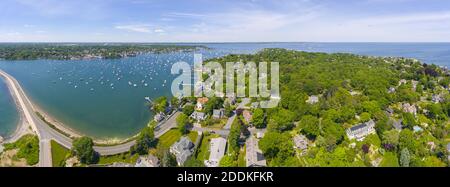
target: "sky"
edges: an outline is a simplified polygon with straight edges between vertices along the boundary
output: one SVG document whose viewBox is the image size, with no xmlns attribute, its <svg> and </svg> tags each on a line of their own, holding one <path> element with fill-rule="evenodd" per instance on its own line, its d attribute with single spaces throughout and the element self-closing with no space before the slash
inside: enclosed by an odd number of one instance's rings
<svg viewBox="0 0 450 187">
<path fill-rule="evenodd" d="M 450 42 L 450 1 L 445 0 L 286 0 L 0 0 L 0 42 Z"/>
</svg>

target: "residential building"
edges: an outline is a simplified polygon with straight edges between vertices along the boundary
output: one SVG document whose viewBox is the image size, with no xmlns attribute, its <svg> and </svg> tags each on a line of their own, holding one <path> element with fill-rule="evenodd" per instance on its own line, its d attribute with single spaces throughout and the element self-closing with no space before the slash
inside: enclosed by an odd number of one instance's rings
<svg viewBox="0 0 450 187">
<path fill-rule="evenodd" d="M 258 108 L 259 108 L 259 102 L 254 102 L 252 103 L 251 104 L 251 108 L 255 109 Z"/>
<path fill-rule="evenodd" d="M 157 122 L 161 122 L 164 118 L 164 114 L 163 113 L 159 113 L 154 116 L 154 121 Z"/>
<path fill-rule="evenodd" d="M 194 144 L 190 141 L 188 137 L 184 136 L 179 140 L 179 141 L 173 144 L 170 148 L 170 153 L 174 154 L 176 158 L 178 165 L 182 166 L 184 163 L 193 153 Z"/>
<path fill-rule="evenodd" d="M 411 113 L 415 115 L 417 114 L 417 109 L 415 105 L 412 105 L 408 103 L 404 103 L 402 106 L 404 112 Z"/>
<path fill-rule="evenodd" d="M 447 149 L 448 160 L 450 161 L 450 143 L 448 143 L 446 147 Z"/>
<path fill-rule="evenodd" d="M 347 135 L 350 140 L 353 139 L 355 139 L 359 141 L 362 141 L 367 135 L 372 134 L 376 132 L 374 128 L 375 124 L 376 123 L 372 120 L 369 121 L 355 126 L 354 126 L 346 130 Z"/>
<path fill-rule="evenodd" d="M 220 119 L 224 117 L 225 111 L 224 109 L 215 109 L 214 108 L 212 117 L 216 119 Z"/>
<path fill-rule="evenodd" d="M 440 94 L 433 94 L 432 97 L 432 102 L 437 103 L 443 102 L 444 100 Z"/>
<path fill-rule="evenodd" d="M 309 96 L 309 98 L 305 101 L 310 104 L 314 104 L 319 102 L 319 97 L 316 95 L 311 95 L 313 96 Z"/>
<path fill-rule="evenodd" d="M 252 119 L 252 113 L 248 110 L 244 110 L 242 113 L 245 121 L 248 123 L 250 123 Z"/>
<path fill-rule="evenodd" d="M 203 98 L 199 98 L 197 99 L 196 108 L 194 109 L 199 110 L 203 110 L 204 105 L 208 102 L 208 98 L 206 97 L 201 97 Z"/>
<path fill-rule="evenodd" d="M 293 139 L 294 144 L 294 148 L 302 150 L 307 149 L 308 145 L 308 139 L 303 135 L 295 135 Z"/>
<path fill-rule="evenodd" d="M 392 123 L 393 127 L 397 130 L 402 130 L 403 129 L 402 120 L 403 119 L 398 119 L 400 120 L 393 120 Z"/>
<path fill-rule="evenodd" d="M 210 153 L 209 160 L 205 160 L 205 166 L 210 167 L 218 167 L 219 165 L 220 160 L 221 160 L 225 153 L 226 143 L 227 145 L 227 140 L 221 137 L 217 138 L 215 138 L 211 139 L 210 144 Z"/>
<path fill-rule="evenodd" d="M 190 116 L 191 118 L 196 120 L 199 121 L 204 121 L 207 117 L 207 115 L 206 114 L 202 112 L 194 111 Z"/>
<path fill-rule="evenodd" d="M 258 145 L 258 139 L 257 139 L 252 136 L 246 140 L 246 166 L 249 167 L 265 167 L 266 165 L 266 161 L 262 152 L 259 148 Z"/>
<path fill-rule="evenodd" d="M 403 84 L 406 84 L 407 82 L 407 80 L 403 79 L 401 79 L 398 84 L 399 86 Z"/>
<path fill-rule="evenodd" d="M 396 90 L 395 87 L 391 87 L 388 89 L 388 93 L 395 93 Z"/>
<path fill-rule="evenodd" d="M 155 156 L 150 154 L 151 155 L 144 156 L 140 156 L 137 160 L 135 166 L 136 167 L 160 167 L 160 163 L 159 159 Z"/>
</svg>

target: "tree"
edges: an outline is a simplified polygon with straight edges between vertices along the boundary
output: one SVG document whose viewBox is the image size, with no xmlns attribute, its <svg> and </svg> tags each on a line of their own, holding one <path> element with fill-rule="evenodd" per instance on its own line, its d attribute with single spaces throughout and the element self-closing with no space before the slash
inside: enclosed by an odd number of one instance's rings
<svg viewBox="0 0 450 187">
<path fill-rule="evenodd" d="M 186 104 L 182 110 L 182 111 L 185 115 L 189 116 L 194 112 L 195 108 L 195 106 L 191 104 Z"/>
<path fill-rule="evenodd" d="M 223 105 L 225 105 L 224 108 L 225 111 L 224 112 L 225 116 L 230 117 L 232 116 L 233 112 L 233 110 L 229 102 L 227 102 Z"/>
<path fill-rule="evenodd" d="M 319 120 L 315 117 L 311 115 L 306 115 L 302 117 L 299 123 L 300 128 L 303 130 L 300 130 L 308 136 L 308 137 L 313 139 L 313 138 L 317 137 L 320 133 Z"/>
<path fill-rule="evenodd" d="M 273 130 L 279 131 L 283 131 L 291 129 L 294 125 L 293 123 L 295 116 L 295 114 L 291 111 L 286 109 L 280 108 L 275 112 L 270 115 L 271 119 L 269 123 L 269 128 Z"/>
<path fill-rule="evenodd" d="M 255 110 L 252 117 L 252 123 L 255 127 L 259 128 L 263 128 L 265 124 L 264 121 L 265 121 L 265 117 L 264 110 L 259 108 L 257 109 L 255 109 Z"/>
<path fill-rule="evenodd" d="M 396 130 L 389 130 L 384 132 L 381 137 L 382 137 L 382 142 L 385 148 L 389 150 L 389 151 L 393 151 L 398 146 L 399 142 L 399 132 Z"/>
<path fill-rule="evenodd" d="M 417 125 L 417 123 L 413 114 L 411 113 L 403 113 L 403 123 L 405 127 L 411 129 L 415 126 Z"/>
<path fill-rule="evenodd" d="M 409 150 L 413 150 L 417 148 L 416 145 L 416 141 L 414 137 L 414 135 L 412 131 L 408 129 L 405 129 L 401 131 L 399 137 L 399 150 L 404 150 L 402 149 L 406 148 Z"/>
<path fill-rule="evenodd" d="M 198 160 L 193 156 L 192 156 L 190 157 L 189 157 L 183 165 L 185 167 L 205 167 L 204 163 L 202 161 Z"/>
<path fill-rule="evenodd" d="M 237 152 L 235 153 L 239 152 L 239 147 L 240 149 L 239 142 L 240 137 L 242 130 L 242 122 L 238 119 L 234 119 L 236 120 L 232 123 L 230 131 L 228 138 L 228 142 L 230 147 L 232 151 Z"/>
<path fill-rule="evenodd" d="M 403 167 L 409 167 L 410 161 L 410 154 L 408 149 L 407 148 L 403 148 L 405 149 L 402 149 L 400 157 L 400 165 Z"/>
<path fill-rule="evenodd" d="M 224 156 L 223 156 L 219 163 L 219 166 L 222 167 L 236 167 L 238 166 L 235 156 L 231 155 L 226 155 Z"/>
<path fill-rule="evenodd" d="M 94 144 L 93 140 L 91 138 L 87 137 L 79 137 L 81 138 L 76 138 L 73 142 L 72 153 L 78 158 L 81 163 L 86 164 L 93 164 L 97 162 L 98 158 L 97 154 L 93 148 Z"/>
<path fill-rule="evenodd" d="M 162 167 L 176 167 L 177 165 L 177 161 L 175 156 L 167 150 L 165 152 L 164 150 L 163 157 L 161 163 Z"/>
<path fill-rule="evenodd" d="M 167 105 L 168 107 L 167 97 L 163 96 L 161 97 L 160 97 L 154 100 L 153 106 L 153 110 L 157 113 L 163 112 L 164 113 L 166 109 Z"/>
<path fill-rule="evenodd" d="M 179 130 L 182 134 L 186 134 L 187 132 L 187 125 L 189 125 L 189 118 L 186 114 L 182 113 L 178 115 L 176 119 L 176 122 Z"/>
<path fill-rule="evenodd" d="M 277 159 L 280 161 L 286 160 L 287 158 L 292 157 L 295 153 L 293 149 L 293 143 L 291 138 L 289 134 L 287 133 L 271 132 L 267 132 L 264 136 L 259 142 L 259 147 L 262 151 L 267 159 Z"/>
<path fill-rule="evenodd" d="M 148 150 L 153 146 L 154 142 L 154 127 L 152 126 L 148 126 L 144 128 L 143 128 L 139 134 L 138 138 L 136 140 L 136 144 L 130 148 L 130 152 L 133 154 L 137 153 L 137 154 L 141 155 L 148 154 Z"/>
</svg>

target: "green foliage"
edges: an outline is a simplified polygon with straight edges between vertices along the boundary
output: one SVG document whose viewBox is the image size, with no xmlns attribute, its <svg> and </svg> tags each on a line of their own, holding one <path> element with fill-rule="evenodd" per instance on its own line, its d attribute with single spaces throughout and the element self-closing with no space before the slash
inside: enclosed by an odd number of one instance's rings
<svg viewBox="0 0 450 187">
<path fill-rule="evenodd" d="M 186 104 L 182 110 L 182 111 L 185 115 L 189 116 L 194 112 L 195 106 L 191 104 Z"/>
<path fill-rule="evenodd" d="M 257 108 L 259 109 L 255 109 L 253 113 L 252 119 L 252 123 L 255 127 L 259 128 L 263 128 L 265 125 L 265 114 L 263 109 Z"/>
<path fill-rule="evenodd" d="M 92 164 L 97 163 L 98 159 L 98 155 L 93 148 L 94 144 L 93 140 L 91 138 L 87 137 L 79 137 L 81 138 L 77 138 L 73 141 L 72 154 L 74 154 L 82 164 Z"/>
<path fill-rule="evenodd" d="M 150 148 L 154 146 L 154 140 L 155 142 L 154 133 L 154 127 L 152 126 L 146 126 L 148 127 L 144 127 L 139 134 L 138 138 L 136 140 L 136 144 L 132 147 L 130 148 L 130 152 L 133 154 L 138 153 L 136 154 L 142 155 L 147 154 L 149 149 Z"/>
<path fill-rule="evenodd" d="M 230 150 L 231 150 L 236 153 L 239 152 L 240 146 L 239 147 L 240 134 L 241 136 L 243 126 L 241 121 L 238 119 L 234 119 L 236 120 L 232 123 L 230 131 L 228 138 L 228 143 Z"/>
<path fill-rule="evenodd" d="M 176 167 L 177 165 L 177 163 L 175 155 L 171 154 L 167 149 L 165 152 L 164 150 L 163 156 L 161 162 L 161 166 L 164 167 Z"/>
<path fill-rule="evenodd" d="M 235 156 L 231 155 L 226 155 L 224 156 L 223 156 L 219 163 L 219 166 L 222 167 L 237 167 L 238 165 L 237 161 L 236 160 Z"/>
<path fill-rule="evenodd" d="M 187 125 L 189 125 L 189 118 L 186 114 L 182 113 L 181 114 L 177 116 L 176 121 L 178 128 L 182 134 L 186 134 L 187 132 Z"/>
<path fill-rule="evenodd" d="M 38 163 L 39 161 L 39 140 L 37 136 L 28 134 L 23 136 L 15 142 L 14 143 L 10 143 L 4 144 L 4 148 L 5 150 L 18 149 L 17 155 L 16 153 L 17 158 L 22 158 L 26 160 L 28 166 L 29 165 L 34 165 Z"/>
<path fill-rule="evenodd" d="M 403 167 L 409 167 L 410 163 L 410 154 L 408 149 L 406 148 L 405 148 L 401 150 L 400 157 L 400 165 Z"/>
<path fill-rule="evenodd" d="M 292 111 L 281 108 L 274 112 L 269 115 L 270 117 L 268 128 L 273 129 L 271 130 L 283 131 L 291 129 L 294 125 L 293 120 L 294 122 L 295 116 L 295 115 Z"/>
<path fill-rule="evenodd" d="M 293 148 L 293 143 L 291 137 L 288 133 L 271 132 L 267 132 L 264 136 L 259 142 L 259 147 L 262 151 L 267 159 L 274 160 L 277 165 L 283 165 L 284 161 L 289 158 L 293 156 L 294 156 L 295 152 Z"/>
<path fill-rule="evenodd" d="M 380 164 L 381 167 L 398 167 L 400 166 L 399 163 L 398 159 L 396 154 L 392 152 L 386 152 L 383 157 L 383 159 L 381 163 Z"/>
<path fill-rule="evenodd" d="M 181 45 L 169 45 L 129 44 L 119 44 L 109 45 L 90 43 L 73 45 L 57 44 L 48 44 L 25 43 L 21 44 L 6 44 L 0 45 L 0 58 L 8 60 L 25 60 L 48 59 L 66 60 L 88 58 L 91 56 L 98 56 L 107 59 L 112 59 L 135 56 L 139 53 L 151 52 L 158 53 L 163 53 L 184 50 L 194 51 L 198 48 L 207 48 L 203 46 Z"/>
<path fill-rule="evenodd" d="M 157 113 L 163 112 L 164 113 L 166 109 L 167 105 L 168 107 L 168 102 L 167 97 L 163 96 L 158 98 L 153 101 L 153 110 Z"/>
<path fill-rule="evenodd" d="M 311 115 L 307 115 L 303 116 L 299 123 L 299 127 L 303 130 L 300 130 L 309 137 L 312 138 L 313 138 L 317 137 L 320 133 L 319 120 L 315 117 Z"/>
<path fill-rule="evenodd" d="M 55 167 L 63 167 L 65 166 L 65 162 L 68 157 L 69 155 L 70 157 L 70 150 L 69 150 L 56 142 L 57 141 L 51 140 L 51 144 L 52 160 L 52 166 Z"/>
</svg>

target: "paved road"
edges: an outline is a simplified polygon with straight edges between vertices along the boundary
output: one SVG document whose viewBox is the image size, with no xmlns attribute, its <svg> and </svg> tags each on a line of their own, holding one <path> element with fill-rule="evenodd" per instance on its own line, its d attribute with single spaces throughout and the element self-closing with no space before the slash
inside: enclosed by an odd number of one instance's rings
<svg viewBox="0 0 450 187">
<path fill-rule="evenodd" d="M 132 147 L 135 143 L 134 139 L 133 141 L 128 142 L 123 144 L 112 146 L 94 146 L 95 150 L 102 155 L 113 155 L 129 151 L 130 147 Z M 182 112 L 177 112 L 172 115 L 165 121 L 161 122 L 155 129 L 155 137 L 158 138 L 165 133 L 176 126 L 176 117 Z"/>
<path fill-rule="evenodd" d="M 223 129 L 227 130 L 231 129 L 231 126 L 234 121 L 236 117 L 236 112 L 233 112 L 232 116 L 228 118 L 227 122 L 223 128 Z M 241 102 L 238 106 L 237 109 L 241 109 L 246 107 L 244 106 L 250 102 L 250 99 L 248 98 L 243 98 Z"/>
<path fill-rule="evenodd" d="M 38 117 L 35 112 L 36 111 L 33 106 L 31 102 L 16 79 L 0 69 L 0 76 L 4 77 L 8 86 L 12 91 L 13 96 L 18 102 L 20 106 L 21 110 L 20 110 L 28 123 L 39 138 L 40 142 L 40 146 L 39 167 L 52 167 L 52 162 L 50 140 L 54 140 L 66 148 L 71 149 L 72 145 L 72 139 L 59 132 L 52 128 Z M 94 149 L 102 155 L 112 155 L 120 153 L 129 151 L 129 148 L 135 144 L 135 141 L 131 141 L 126 143 L 118 145 L 112 146 L 95 146 Z M 173 115 L 166 121 L 159 125 L 159 130 L 155 131 L 155 136 L 158 137 L 165 133 L 176 125 L 175 120 L 179 113 L 179 111 Z"/>
</svg>

